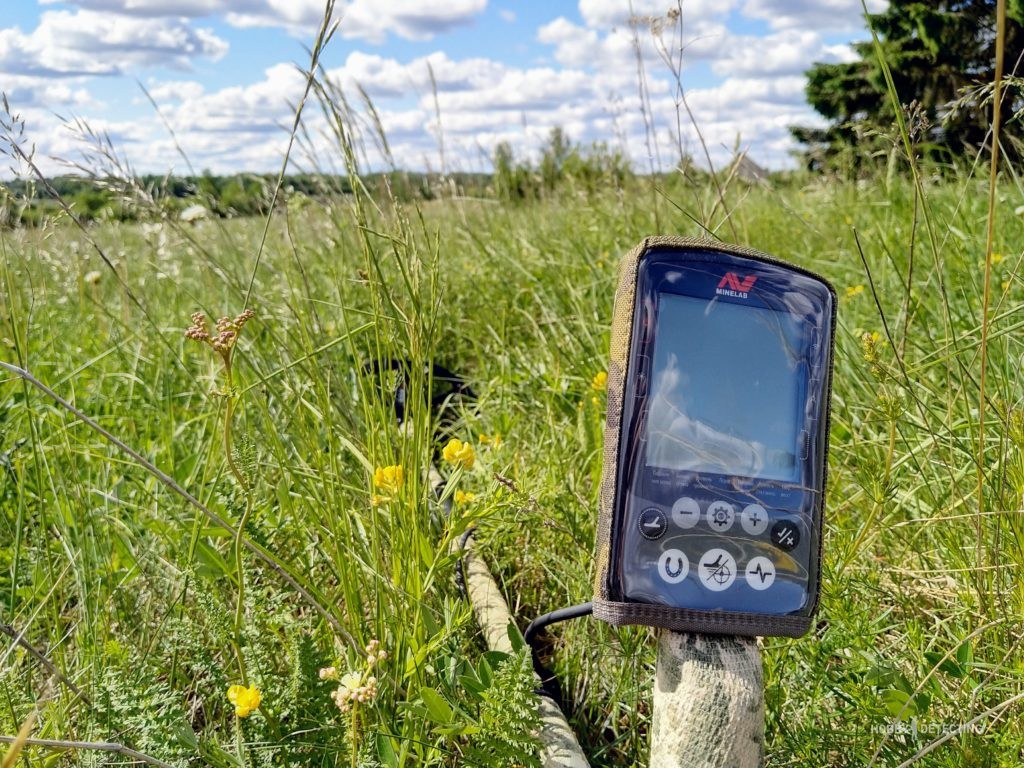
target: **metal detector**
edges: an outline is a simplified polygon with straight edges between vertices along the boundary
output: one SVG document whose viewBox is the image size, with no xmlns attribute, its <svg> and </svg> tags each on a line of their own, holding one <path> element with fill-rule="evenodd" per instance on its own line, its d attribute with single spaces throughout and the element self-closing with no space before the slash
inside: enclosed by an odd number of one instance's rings
<svg viewBox="0 0 1024 768">
<path fill-rule="evenodd" d="M 753 250 L 710 241 L 662 237 L 646 239 L 623 260 L 616 295 L 608 376 L 608 406 L 598 534 L 594 616 L 613 624 L 641 624 L 710 634 L 800 636 L 808 630 L 818 599 L 836 299 L 834 289 L 821 277 Z"/>
</svg>

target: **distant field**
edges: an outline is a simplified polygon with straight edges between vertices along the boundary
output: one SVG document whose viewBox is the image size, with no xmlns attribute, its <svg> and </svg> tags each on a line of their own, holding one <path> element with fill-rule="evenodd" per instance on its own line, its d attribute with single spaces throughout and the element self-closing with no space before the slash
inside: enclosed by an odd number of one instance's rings
<svg viewBox="0 0 1024 768">
<path fill-rule="evenodd" d="M 592 381 L 605 366 L 617 259 L 646 234 L 700 234 L 694 218 L 735 240 L 814 270 L 834 282 L 840 297 L 822 599 L 817 630 L 801 640 L 764 640 L 769 766 L 853 765 L 1008 766 L 1024 762 L 1024 364 L 1021 189 L 1008 178 L 1001 190 L 991 278 L 981 508 L 978 495 L 980 362 L 988 181 L 964 177 L 922 182 L 923 199 L 910 181 L 841 182 L 807 177 L 763 185 L 732 184 L 726 195 L 727 221 L 711 190 L 670 180 L 656 191 L 642 178 L 589 194 L 569 181 L 539 201 L 443 200 L 400 206 L 359 193 L 325 203 L 294 197 L 275 212 L 258 268 L 263 219 L 94 225 L 83 233 L 64 218 L 35 229 L 0 230 L 0 359 L 25 369 L 166 473 L 199 503 L 190 503 L 97 432 L 12 373 L 0 376 L 0 663 L 0 734 L 15 734 L 38 702 L 37 738 L 120 743 L 173 765 L 493 765 L 530 763 L 529 663 L 489 656 L 455 582 L 449 543 L 472 524 L 522 626 L 539 613 L 589 599 L 605 394 Z M 645 763 L 655 643 L 647 629 L 615 630 L 586 618 L 553 631 L 554 661 L 571 703 L 570 718 L 595 766 Z M 474 466 L 457 469 L 439 457 L 421 364 L 432 360 L 466 376 L 480 398 L 460 404 L 451 433 L 474 446 Z M 249 319 L 233 352 L 229 392 L 218 352 L 183 336 L 194 311 L 215 319 L 241 314 L 252 277 Z M 401 430 L 367 363 L 411 359 L 410 422 Z M 425 481 L 432 457 L 457 475 L 455 512 L 446 522 Z M 118 754 L 31 749 L 24 765 L 121 763 Z M 230 685 L 257 686 L 262 699 L 252 712 L 225 694 Z M 336 706 L 331 668 L 365 699 Z M 239 538 L 209 515 L 243 529 Z"/>
</svg>

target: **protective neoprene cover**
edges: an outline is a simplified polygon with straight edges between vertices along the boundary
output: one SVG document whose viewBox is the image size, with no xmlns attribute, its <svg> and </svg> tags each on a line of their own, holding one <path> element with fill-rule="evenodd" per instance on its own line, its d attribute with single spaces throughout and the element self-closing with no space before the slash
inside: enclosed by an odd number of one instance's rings
<svg viewBox="0 0 1024 768">
<path fill-rule="evenodd" d="M 712 634 L 800 636 L 807 632 L 818 603 L 822 523 L 836 301 L 833 288 L 820 277 L 751 249 L 702 239 L 651 236 L 637 246 L 622 260 L 615 300 L 608 374 L 607 419 L 597 535 L 594 616 L 615 625 L 639 624 Z M 772 418 L 747 417 L 758 425 L 757 457 L 740 460 L 735 438 L 707 434 L 707 424 L 732 412 L 725 379 L 719 386 L 718 369 L 731 351 L 738 359 L 725 376 L 744 375 L 742 360 L 758 354 L 771 363 L 770 344 L 753 337 L 769 322 L 803 376 L 758 377 L 759 399 L 752 410 L 772 411 Z M 706 421 L 658 411 L 658 381 L 685 381 L 703 404 L 689 409 Z M 724 333 L 712 365 L 714 374 L 694 367 L 697 348 Z M 708 299 L 652 288 L 655 278 L 663 286 L 673 281 L 702 285 Z M 750 470 L 726 472 L 715 463 L 737 464 Z M 690 272 L 673 270 L 674 260 L 687 263 Z M 793 434 L 785 434 L 782 425 L 794 421 Z M 717 326 L 706 319 L 715 309 Z M 676 450 L 688 442 L 693 450 Z M 798 446 L 788 453 L 778 447 Z"/>
</svg>

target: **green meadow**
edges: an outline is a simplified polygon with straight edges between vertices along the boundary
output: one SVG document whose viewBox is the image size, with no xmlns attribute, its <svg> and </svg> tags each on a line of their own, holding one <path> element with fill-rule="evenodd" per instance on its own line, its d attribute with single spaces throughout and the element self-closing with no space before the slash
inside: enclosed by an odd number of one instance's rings
<svg viewBox="0 0 1024 768">
<path fill-rule="evenodd" d="M 27 746 L 9 766 L 150 764 L 179 766 L 536 765 L 536 723 L 528 654 L 490 654 L 458 585 L 452 543 L 471 527 L 522 628 L 538 614 L 590 599 L 605 398 L 599 375 L 605 368 L 616 268 L 619 257 L 648 234 L 705 235 L 752 246 L 827 277 L 839 296 L 821 603 L 816 628 L 804 638 L 763 640 L 768 766 L 1013 766 L 1024 760 L 1024 514 L 1024 324 L 1019 180 L 1000 177 L 992 255 L 987 269 L 988 178 L 982 172 L 940 173 L 923 168 L 851 181 L 797 174 L 752 184 L 729 176 L 564 178 L 556 188 L 520 203 L 447 194 L 419 203 L 355 184 L 351 194 L 315 197 L 284 191 L 271 217 L 184 222 L 154 210 L 146 222 L 76 224 L 63 213 L 0 236 L 0 595 L 0 733 L 12 736 L 25 726 L 51 746 Z M 626 766 L 646 763 L 655 642 L 650 629 L 614 629 L 588 618 L 552 628 L 547 647 L 566 693 L 568 717 L 594 766 Z M 465 376 L 477 398 L 451 397 L 442 413 L 426 405 L 449 385 L 429 375 L 433 362 Z M 406 423 L 395 420 L 391 360 L 409 361 Z M 448 478 L 445 504 L 435 498 L 426 475 L 433 461 Z M 450 462 L 441 450 L 453 436 L 472 447 Z"/>
</svg>

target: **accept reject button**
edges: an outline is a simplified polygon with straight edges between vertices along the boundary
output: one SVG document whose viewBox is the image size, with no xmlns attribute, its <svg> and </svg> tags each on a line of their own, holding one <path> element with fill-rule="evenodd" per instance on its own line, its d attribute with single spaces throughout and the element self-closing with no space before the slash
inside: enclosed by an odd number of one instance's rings
<svg viewBox="0 0 1024 768">
<path fill-rule="evenodd" d="M 780 549 L 787 552 L 792 550 L 800 543 L 800 532 L 796 523 L 791 520 L 780 520 L 772 527 L 770 536 L 773 544 Z"/>
</svg>

